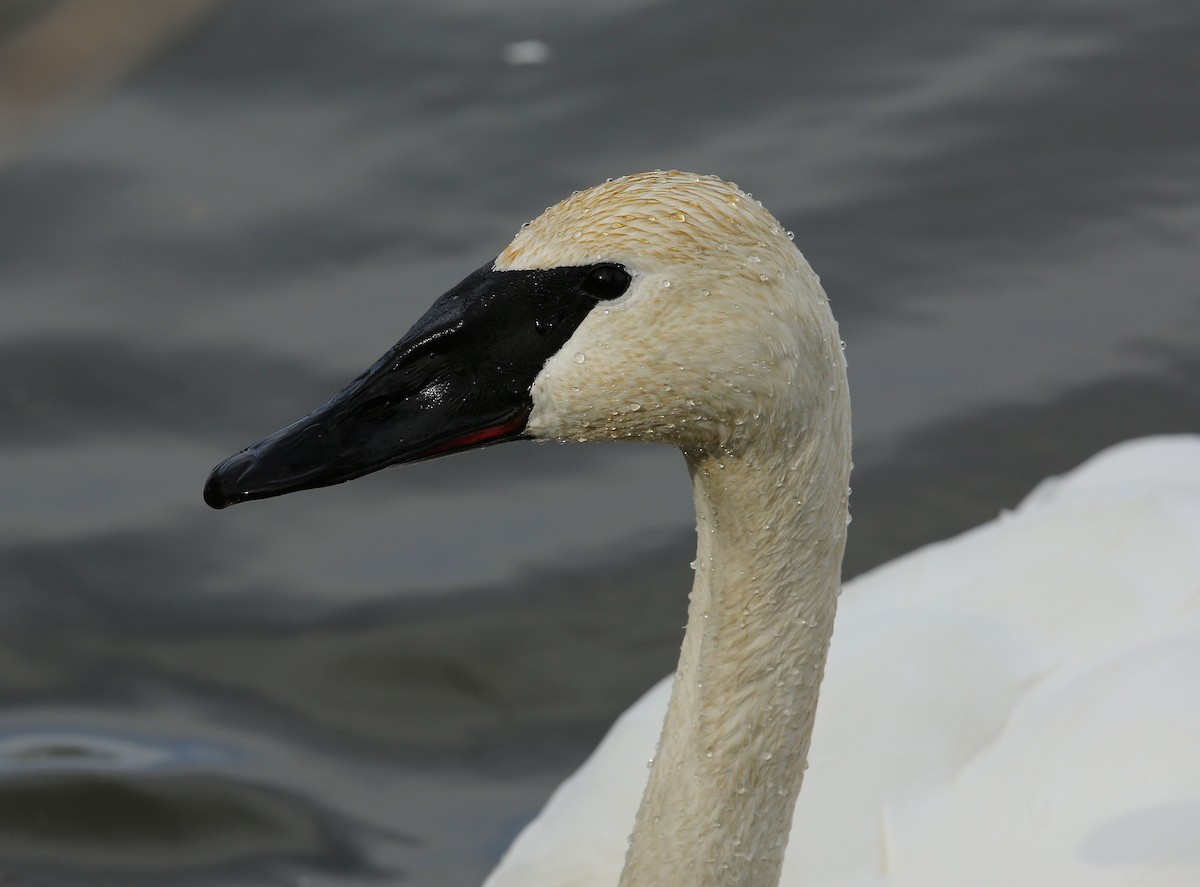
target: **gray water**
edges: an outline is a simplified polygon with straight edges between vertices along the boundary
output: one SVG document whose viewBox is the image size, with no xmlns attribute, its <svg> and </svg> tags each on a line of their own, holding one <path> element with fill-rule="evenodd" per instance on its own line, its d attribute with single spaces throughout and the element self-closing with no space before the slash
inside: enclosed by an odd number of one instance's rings
<svg viewBox="0 0 1200 887">
<path fill-rule="evenodd" d="M 911 3 L 547 2 L 233 0 L 209 4 L 130 63 L 8 120 L 0 189 L 0 875 L 3 885 L 475 885 L 547 794 L 592 748 L 614 717 L 673 665 L 685 612 L 693 517 L 681 458 L 651 447 L 514 444 L 381 473 L 348 485 L 212 512 L 199 498 L 209 468 L 224 457 L 314 408 L 388 348 L 435 297 L 501 249 L 521 223 L 571 191 L 628 172 L 665 166 L 719 174 L 749 189 L 777 214 L 822 276 L 848 343 L 857 434 L 849 575 L 995 516 L 1036 483 L 1122 438 L 1200 428 L 1200 17 L 1192 0 Z M 21 2 L 0 18 L 9 46 L 53 3 Z M 545 42 L 544 62 L 513 65 L 505 48 L 529 38 Z"/>
</svg>

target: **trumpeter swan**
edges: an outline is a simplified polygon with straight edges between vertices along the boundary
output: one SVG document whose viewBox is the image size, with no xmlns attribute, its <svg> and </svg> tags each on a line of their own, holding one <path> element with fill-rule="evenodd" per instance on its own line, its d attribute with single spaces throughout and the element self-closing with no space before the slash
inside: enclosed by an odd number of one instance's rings
<svg viewBox="0 0 1200 887">
<path fill-rule="evenodd" d="M 512 848 L 488 885 L 775 885 L 965 885 L 1200 885 L 1200 443 L 1184 439 L 1158 441 L 1107 454 L 1056 485 L 1040 489 L 1013 515 L 944 545 L 904 558 L 854 583 L 844 596 L 819 718 L 816 702 L 830 642 L 847 521 L 851 415 L 839 333 L 818 280 L 776 220 L 752 198 L 717 178 L 656 171 L 619 179 L 573 195 L 522 229 L 500 256 L 441 297 L 393 349 L 327 405 L 217 466 L 204 492 L 213 507 L 349 480 L 382 467 L 516 438 L 660 440 L 682 449 L 694 484 L 698 538 L 695 580 L 677 673 L 625 714 L 589 762 L 565 784 Z M 798 804 L 815 719 L 813 766 Z"/>
</svg>

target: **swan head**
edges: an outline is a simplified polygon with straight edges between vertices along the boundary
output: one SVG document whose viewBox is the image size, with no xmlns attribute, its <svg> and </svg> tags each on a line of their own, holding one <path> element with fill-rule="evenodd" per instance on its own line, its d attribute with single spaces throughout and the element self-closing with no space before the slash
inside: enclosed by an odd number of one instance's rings
<svg viewBox="0 0 1200 887">
<path fill-rule="evenodd" d="M 829 391 L 820 365 L 830 363 L 829 344 L 839 345 L 820 283 L 780 224 L 762 205 L 733 185 L 717 178 L 676 172 L 653 172 L 617 179 L 570 196 L 524 228 L 497 259 L 496 268 L 538 268 L 557 263 L 584 266 L 607 262 L 621 266 L 631 277 L 629 286 L 617 299 L 598 305 L 586 316 L 566 346 L 550 357 L 532 385 L 533 410 L 526 429 L 531 436 L 564 439 L 633 439 L 665 442 L 689 450 L 738 447 L 744 435 L 779 425 L 778 405 L 803 412 L 806 389 Z M 805 385 L 802 371 L 815 367 L 822 378 Z"/>
<path fill-rule="evenodd" d="M 204 496 L 213 507 L 341 482 L 381 468 L 512 439 L 605 440 L 627 439 L 666 442 L 691 453 L 737 452 L 762 435 L 803 435 L 807 416 L 822 414 L 821 404 L 845 392 L 845 367 L 837 331 L 818 280 L 776 219 L 750 196 L 716 177 L 660 171 L 619 178 L 573 194 L 524 227 L 499 255 L 440 298 L 395 347 L 347 388 L 309 416 L 247 448 L 213 469 Z"/>
</svg>

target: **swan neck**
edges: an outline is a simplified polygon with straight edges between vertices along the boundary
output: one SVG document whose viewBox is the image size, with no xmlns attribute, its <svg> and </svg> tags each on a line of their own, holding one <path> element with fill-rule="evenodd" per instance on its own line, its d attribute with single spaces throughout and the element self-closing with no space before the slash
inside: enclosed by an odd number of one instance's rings
<svg viewBox="0 0 1200 887">
<path fill-rule="evenodd" d="M 829 406 L 821 434 L 796 434 L 742 454 L 687 454 L 694 490 L 699 548 L 686 632 L 664 728 L 638 815 L 621 885 L 777 885 L 803 773 L 836 604 L 845 539 L 849 469 L 849 401 Z M 844 398 L 844 382 L 831 398 Z"/>
</svg>

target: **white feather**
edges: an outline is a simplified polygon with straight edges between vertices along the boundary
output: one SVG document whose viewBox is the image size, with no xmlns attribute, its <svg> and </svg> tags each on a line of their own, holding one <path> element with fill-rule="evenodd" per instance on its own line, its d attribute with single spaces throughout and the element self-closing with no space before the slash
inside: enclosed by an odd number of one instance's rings
<svg viewBox="0 0 1200 887">
<path fill-rule="evenodd" d="M 797 806 L 781 883 L 787 885 L 1046 885 L 1050 887 L 1200 884 L 1200 437 L 1167 437 L 1127 443 L 1106 451 L 1064 477 L 1042 483 L 1015 511 L 954 539 L 918 550 L 844 586 L 804 786 Z M 616 885 L 670 692 L 667 678 L 623 714 L 589 760 L 563 784 L 513 846 L 486 886 Z"/>
</svg>

